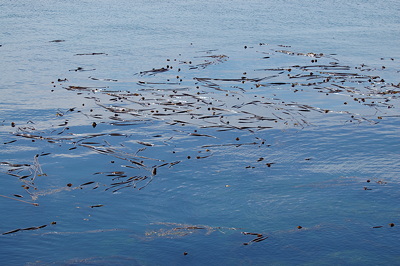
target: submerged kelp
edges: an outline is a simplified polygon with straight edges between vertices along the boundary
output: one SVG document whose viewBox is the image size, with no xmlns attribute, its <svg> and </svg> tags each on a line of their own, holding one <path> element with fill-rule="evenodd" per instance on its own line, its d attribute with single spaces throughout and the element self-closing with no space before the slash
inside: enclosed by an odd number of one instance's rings
<svg viewBox="0 0 400 266">
<path fill-rule="evenodd" d="M 2 200 L 13 200 L 40 208 L 52 196 L 83 198 L 83 194 L 90 195 L 95 199 L 76 203 L 76 214 L 111 212 L 114 203 L 109 202 L 109 196 L 144 193 L 148 189 L 154 189 L 154 199 L 166 192 L 200 185 L 188 184 L 186 178 L 199 178 L 205 191 L 193 189 L 193 201 L 203 197 L 202 192 L 218 201 L 218 194 L 241 190 L 247 202 L 233 197 L 231 206 L 222 208 L 243 211 L 250 202 L 262 205 L 265 200 L 257 191 L 264 189 L 266 181 L 286 180 L 287 193 L 281 198 L 292 197 L 291 190 L 315 191 L 339 186 L 339 192 L 360 191 L 365 194 L 379 192 L 398 184 L 396 169 L 384 176 L 353 176 L 351 167 L 346 165 L 350 157 L 328 156 L 335 148 L 328 145 L 326 150 L 317 150 L 318 146 L 307 145 L 315 135 L 305 133 L 291 140 L 283 136 L 289 132 L 321 131 L 320 138 L 331 138 L 329 128 L 341 127 L 343 139 L 360 129 L 379 128 L 381 123 L 389 123 L 394 129 L 400 116 L 398 112 L 400 89 L 395 59 L 381 59 L 382 66 L 349 65 L 328 54 L 316 52 L 296 52 L 291 47 L 260 45 L 240 47 L 238 53 L 231 55 L 222 50 L 196 51 L 161 60 L 158 66 L 133 73 L 130 80 L 122 80 L 90 67 L 76 66 L 66 68 L 63 76 L 55 77 L 49 86 L 49 95 L 62 96 L 70 107 L 51 111 L 49 120 L 27 117 L 26 122 L 3 120 L 0 127 L 11 132 L 2 143 L 8 157 L 0 163 L 1 173 L 9 190 L 2 193 Z M 139 232 L 125 225 L 118 228 L 86 229 L 82 232 L 134 231 L 135 239 L 146 240 L 172 239 L 195 235 L 209 236 L 214 232 L 236 231 L 231 238 L 236 246 L 267 245 L 273 238 L 283 243 L 294 235 L 315 235 L 319 229 L 329 234 L 342 229 L 340 222 L 305 224 L 294 219 L 289 227 L 284 223 L 277 229 L 253 228 L 250 218 L 238 226 L 234 221 L 219 225 L 200 225 L 180 221 L 164 222 L 157 220 L 159 228 L 148 231 L 141 228 Z M 57 226 L 51 227 L 46 225 L 29 227 L 19 226 L 4 229 L 3 235 L 16 235 L 32 229 L 39 235 L 78 235 L 79 230 L 66 228 L 57 221 Z M 384 227 L 389 230 L 397 222 L 390 217 L 362 225 L 367 230 Z M 302 171 L 337 174 L 332 178 L 301 179 L 305 176 Z M 25 161 L 12 157 L 13 149 L 30 151 L 26 147 L 33 149 Z M 107 57 L 108 53 L 94 52 L 90 53 L 74 53 L 74 57 Z M 132 203 L 146 210 L 148 202 L 137 200 Z M 281 208 L 281 204 L 273 195 L 267 198 Z M 63 198 L 63 205 L 69 205 L 70 198 Z M 90 222 L 91 217 L 83 215 L 81 220 Z M 210 213 L 217 215 L 220 210 L 211 208 Z M 284 142 L 291 142 L 289 147 L 284 146 Z M 366 200 L 374 200 L 369 194 Z M 198 205 L 205 204 L 199 200 Z"/>
</svg>

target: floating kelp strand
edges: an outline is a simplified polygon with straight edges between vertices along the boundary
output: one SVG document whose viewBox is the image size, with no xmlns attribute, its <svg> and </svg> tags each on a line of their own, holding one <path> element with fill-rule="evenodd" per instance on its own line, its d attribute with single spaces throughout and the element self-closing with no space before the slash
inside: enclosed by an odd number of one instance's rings
<svg viewBox="0 0 400 266">
<path fill-rule="evenodd" d="M 138 141 L 136 141 L 137 143 L 142 145 L 151 147 L 155 145 L 154 144 L 146 142 Z"/>
<path fill-rule="evenodd" d="M 205 125 L 200 127 L 204 129 L 211 128 L 218 128 L 217 132 L 218 131 L 228 131 L 236 129 L 230 126 L 223 125 L 216 123 L 214 123 L 207 121 L 209 123 L 213 125 Z"/>
<path fill-rule="evenodd" d="M 73 86 L 71 85 L 67 87 L 64 87 L 64 89 L 74 91 L 93 91 L 91 92 L 98 91 L 102 91 L 104 89 L 108 88 L 107 86 L 101 87 L 89 87 L 77 86 Z"/>
<path fill-rule="evenodd" d="M 261 103 L 261 101 L 255 100 L 250 102 L 239 104 L 241 105 L 236 105 L 232 106 L 232 108 L 236 108 L 239 109 L 247 105 L 258 105 L 256 104 Z"/>
<path fill-rule="evenodd" d="M 21 231 L 21 229 L 14 229 L 16 230 L 12 230 L 4 233 L 2 234 L 5 235 L 15 233 L 19 231 Z"/>
<path fill-rule="evenodd" d="M 15 164 L 7 162 L 0 162 L 0 165 L 6 165 L 12 167 L 25 167 L 23 166 L 29 167 L 32 165 L 28 164 Z"/>
<path fill-rule="evenodd" d="M 104 175 L 108 177 L 114 177 L 110 180 L 119 180 L 119 179 L 128 177 L 128 175 L 126 174 L 106 174 L 108 175 Z"/>
<path fill-rule="evenodd" d="M 94 71 L 97 69 L 85 69 L 82 67 L 77 67 L 77 68 L 69 70 L 70 71 L 76 71 L 74 72 L 83 71 Z"/>
<path fill-rule="evenodd" d="M 97 152 L 100 153 L 104 154 L 113 153 L 113 151 L 109 149 L 104 148 L 104 149 L 97 147 L 89 145 L 83 144 L 79 144 L 79 146 L 85 147 Z"/>
<path fill-rule="evenodd" d="M 355 93 L 356 93 L 356 88 L 354 87 L 339 85 L 340 84 L 331 83 L 331 85 L 342 89 L 346 91 L 346 92 Z"/>
<path fill-rule="evenodd" d="M 90 55 L 108 55 L 108 54 L 100 52 L 95 52 L 93 53 L 85 53 L 75 54 L 75 56 L 79 56 Z"/>
<path fill-rule="evenodd" d="M 159 168 L 165 166 L 170 165 L 170 163 L 162 163 L 164 164 L 154 166 L 155 168 Z"/>
<path fill-rule="evenodd" d="M 136 156 L 139 152 L 142 152 L 146 150 L 148 148 L 144 147 L 143 148 L 139 148 L 135 153 Z"/>
<path fill-rule="evenodd" d="M 213 138 L 217 138 L 217 137 L 205 134 L 191 133 L 188 134 L 191 136 L 201 136 Z"/>
<path fill-rule="evenodd" d="M 113 157 L 128 161 L 135 164 L 142 166 L 144 166 L 142 163 L 132 160 L 132 158 L 142 158 L 152 160 L 159 160 L 157 159 L 149 158 L 141 156 L 137 156 L 137 155 L 121 151 L 119 151 L 113 148 L 109 148 L 97 147 L 86 145 L 80 145 L 89 148 L 97 152 L 102 154 L 109 155 L 113 156 Z"/>
<path fill-rule="evenodd" d="M 87 182 L 80 185 L 80 186 L 84 186 L 89 185 L 95 183 L 94 181 L 89 181 L 91 182 Z"/>
<path fill-rule="evenodd" d="M 53 222 L 48 225 L 49 224 L 45 224 L 40 226 L 29 227 L 25 228 L 21 228 L 13 230 L 3 233 L 1 234 L 4 235 L 15 233 L 21 231 L 28 231 L 41 229 L 46 227 L 50 225 L 55 225 L 56 223 L 57 222 Z"/>
<path fill-rule="evenodd" d="M 203 82 L 214 81 L 233 82 L 240 82 L 240 83 L 244 81 L 255 82 L 259 82 L 263 80 L 268 79 L 275 77 L 277 77 L 277 75 L 273 75 L 275 76 L 269 76 L 261 78 L 248 78 L 244 77 L 240 78 L 197 78 L 199 77 L 194 78 L 195 80 Z"/>
<path fill-rule="evenodd" d="M 324 57 L 324 54 L 322 53 L 316 54 L 318 53 L 304 53 L 294 52 L 286 50 L 275 50 L 275 52 L 280 53 L 282 53 L 290 55 L 304 56 L 311 57 L 319 58 Z"/>
<path fill-rule="evenodd" d="M 39 139 L 46 139 L 42 136 L 38 135 L 34 135 L 26 133 L 14 133 L 15 136 L 26 137 L 24 138 Z"/>
<path fill-rule="evenodd" d="M 205 100 L 210 100 L 209 98 L 205 97 L 201 97 L 197 95 L 187 94 L 189 93 L 184 93 L 180 95 L 175 95 L 171 97 L 190 97 L 207 105 L 208 105 L 211 103 L 208 101 Z M 192 104 L 192 105 L 195 103 L 188 103 L 188 105 Z"/>
<path fill-rule="evenodd" d="M 284 82 L 271 82 L 269 83 L 258 83 L 259 86 L 263 86 L 266 87 L 270 86 L 274 86 L 287 85 L 292 83 Z"/>
<path fill-rule="evenodd" d="M 320 74 L 323 74 L 336 77 L 340 77 L 357 78 L 362 78 L 366 79 L 370 78 L 369 76 L 361 75 L 357 73 L 339 72 L 335 72 L 319 71 Z"/>
<path fill-rule="evenodd" d="M 228 59 L 229 57 L 225 55 L 214 55 L 210 56 L 204 56 L 204 58 L 212 58 L 216 60 L 210 60 L 212 61 L 205 60 L 205 62 L 200 64 L 192 65 L 191 62 L 188 62 L 190 65 L 189 69 L 191 70 L 193 69 L 197 69 L 201 68 L 204 69 L 209 66 L 212 65 L 220 63 L 222 63 Z M 182 61 L 181 61 L 183 63 L 187 63 Z"/>
<path fill-rule="evenodd" d="M 133 164 L 137 165 L 141 167 L 145 167 L 147 166 L 143 164 L 143 160 L 142 162 L 140 162 L 133 160 L 127 160 Z M 149 158 L 142 156 L 136 156 L 137 158 L 146 159 L 159 161 L 163 161 L 161 160 L 151 158 Z M 125 166 L 128 167 L 133 167 L 131 166 Z"/>
<path fill-rule="evenodd" d="M 194 56 L 194 58 L 214 58 L 218 60 L 230 58 L 226 55 L 208 55 L 206 56 Z M 207 52 L 218 51 L 216 50 L 208 50 Z"/>
<path fill-rule="evenodd" d="M 69 127 L 64 127 L 61 131 L 57 133 L 57 135 L 61 135 L 62 134 L 67 130 L 69 130 Z"/>
<path fill-rule="evenodd" d="M 110 187 L 106 188 L 105 191 L 112 189 L 114 189 L 112 192 L 114 193 L 122 189 L 132 187 L 132 188 L 136 188 L 138 183 L 142 181 L 146 180 L 150 177 L 146 176 L 132 176 L 127 179 L 128 180 L 117 182 L 112 183 L 111 182 Z M 137 189 L 139 189 L 139 190 L 144 188 L 145 187 L 152 181 L 152 176 L 149 181 L 143 186 Z"/>
<path fill-rule="evenodd" d="M 96 204 L 98 205 L 93 205 L 89 207 L 91 208 L 97 208 L 105 206 L 102 204 Z"/>
<path fill-rule="evenodd" d="M 141 124 L 152 121 L 150 118 L 146 119 L 125 119 L 121 117 L 118 115 L 114 114 L 114 115 L 107 117 L 111 120 L 118 121 L 116 122 L 110 122 L 110 124 L 114 124 L 121 125 L 129 124 L 130 123 L 134 125 L 137 124 Z M 129 115 L 131 115 L 130 113 Z"/>
<path fill-rule="evenodd" d="M 178 85 L 181 83 L 173 82 L 152 82 L 138 81 L 138 85 L 142 85 L 143 87 L 143 84 L 154 85 Z M 178 90 L 176 91 L 183 90 L 188 90 L 188 88 L 175 88 L 171 89 L 165 88 L 158 88 L 156 89 L 152 87 L 144 89 L 139 89 L 139 91 L 169 91 Z"/>
<path fill-rule="evenodd" d="M 111 187 L 106 189 L 107 190 L 111 188 L 114 188 L 121 185 L 130 184 L 133 182 L 131 181 L 136 181 L 144 179 L 144 177 L 133 176 L 133 177 L 128 178 L 128 180 L 124 181 L 117 182 L 113 183 L 110 184 Z"/>
<path fill-rule="evenodd" d="M 39 154 L 38 154 L 34 156 L 33 163 L 31 164 L 14 164 L 6 162 L 1 162 L 0 165 L 4 165 L 12 168 L 2 173 L 15 177 L 16 177 L 21 181 L 27 185 L 26 188 L 33 187 L 31 188 L 37 189 L 34 184 L 36 177 L 42 176 L 46 176 L 46 175 L 42 170 L 40 164 L 38 160 Z M 27 190 L 25 191 L 30 194 L 32 193 Z"/>
<path fill-rule="evenodd" d="M 10 141 L 2 143 L 4 144 L 10 144 L 15 142 L 18 140 L 12 140 Z"/>
<path fill-rule="evenodd" d="M 295 75 L 291 75 L 290 74 L 289 79 L 303 79 L 307 80 L 312 79 L 324 79 L 325 77 L 325 76 L 309 74 L 297 74 Z M 290 83 L 285 83 L 288 84 L 292 84 Z M 285 84 L 280 84 L 283 85 Z"/>
<path fill-rule="evenodd" d="M 125 172 L 121 171 L 115 171 L 113 172 L 99 172 L 93 173 L 93 175 L 104 174 L 109 174 L 111 176 L 117 176 L 125 174 Z"/>
<path fill-rule="evenodd" d="M 6 198 L 13 200 L 14 200 L 25 203 L 35 206 L 39 206 L 39 204 L 38 203 L 30 202 L 23 200 L 10 197 L 3 195 L 0 194 L 1 197 Z M 21 196 L 21 197 L 23 196 L 19 195 L 17 196 Z"/>
<path fill-rule="evenodd" d="M 257 237 L 253 239 L 248 242 L 243 243 L 243 245 L 247 245 L 251 244 L 255 242 L 260 242 L 268 238 L 268 236 L 263 236 L 263 234 L 258 233 L 242 232 L 243 235 L 250 235 L 257 236 Z"/>
<path fill-rule="evenodd" d="M 128 137 L 129 135 L 121 133 L 109 133 L 106 135 L 111 136 L 119 136 Z"/>
<path fill-rule="evenodd" d="M 381 92 L 377 92 L 377 94 L 388 95 L 392 95 L 399 94 L 400 92 L 400 91 L 392 90 L 388 90 Z M 393 86 L 392 84 L 392 87 L 396 87 L 396 88 L 400 87 L 400 85 L 398 86 Z"/>
<path fill-rule="evenodd" d="M 20 179 L 23 179 L 30 176 L 31 175 L 25 176 L 23 176 L 9 172 L 5 172 L 5 174 L 9 174 L 8 175 L 16 177 Z"/>
<path fill-rule="evenodd" d="M 13 135 L 25 138 L 39 140 L 44 140 L 48 142 L 53 143 L 60 142 L 66 140 L 71 140 L 74 138 L 72 137 L 53 137 L 47 136 L 35 135 L 27 133 L 21 133 L 15 132 L 17 133 L 13 133 Z"/>
<path fill-rule="evenodd" d="M 20 229 L 21 231 L 24 230 L 28 230 L 26 231 L 31 230 L 35 230 L 43 228 L 47 226 L 48 225 L 41 225 L 43 226 L 33 227 L 27 227 L 29 228 Z"/>
<path fill-rule="evenodd" d="M 308 65 L 306 66 L 292 66 L 304 70 L 316 69 L 327 70 L 351 70 L 351 68 L 350 66 L 332 65 Z"/>
<path fill-rule="evenodd" d="M 174 161 L 176 162 L 169 163 L 169 168 L 170 168 L 175 165 L 180 163 L 181 162 L 183 161 Z"/>
<path fill-rule="evenodd" d="M 245 114 L 252 115 L 250 118 L 259 120 L 264 121 L 275 121 L 278 119 L 266 117 L 252 113 L 247 111 L 241 110 L 240 112 Z M 241 120 L 241 118 L 238 119 Z"/>
<path fill-rule="evenodd" d="M 137 109 L 134 109 L 126 107 L 110 106 L 106 106 L 100 103 L 95 103 L 99 106 L 113 113 L 138 113 L 141 112 Z M 150 109 L 145 109 L 148 110 L 152 110 Z"/>
<path fill-rule="evenodd" d="M 205 119 L 214 118 L 218 118 L 221 116 L 217 115 L 208 115 L 206 116 L 201 116 L 197 118 L 200 119 Z"/>
<path fill-rule="evenodd" d="M 290 69 L 288 68 L 281 68 L 277 67 L 279 68 L 273 68 L 257 69 L 253 70 L 256 71 L 280 71 L 280 73 L 278 74 L 281 74 L 285 72 L 283 71 L 287 71 Z M 266 77 L 268 78 L 272 78 L 279 77 L 279 75 L 272 75 L 273 76 Z"/>
<path fill-rule="evenodd" d="M 88 78 L 92 79 L 92 80 L 107 81 L 117 82 L 119 81 L 115 79 L 101 78 L 97 78 L 89 76 Z"/>
<path fill-rule="evenodd" d="M 212 152 L 211 154 L 204 156 L 196 156 L 196 159 L 203 159 L 208 158 L 212 156 L 213 156 Z"/>
<path fill-rule="evenodd" d="M 144 76 L 146 75 L 153 76 L 159 73 L 163 73 L 164 72 L 169 71 L 169 68 L 165 68 L 164 67 L 160 68 L 153 68 L 152 70 L 142 71 L 138 73 L 134 74 L 137 75 Z"/>
<path fill-rule="evenodd" d="M 153 114 L 153 116 L 170 116 L 175 114 L 172 113 L 155 113 L 157 114 Z"/>
<path fill-rule="evenodd" d="M 138 188 L 138 190 L 141 190 L 148 186 L 154 179 L 152 178 L 154 177 L 150 177 L 150 178 L 146 184 L 141 187 Z"/>
</svg>

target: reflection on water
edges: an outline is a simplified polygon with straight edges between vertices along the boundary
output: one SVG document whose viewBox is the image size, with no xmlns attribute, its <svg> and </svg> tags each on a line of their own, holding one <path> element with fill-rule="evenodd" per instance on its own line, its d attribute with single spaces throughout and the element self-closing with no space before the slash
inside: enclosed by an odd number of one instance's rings
<svg viewBox="0 0 400 266">
<path fill-rule="evenodd" d="M 61 3 L 63 11 L 39 2 L 35 8 L 44 14 L 36 19 L 17 2 L 6 6 L 19 12 L 1 18 L 11 30 L 13 23 L 26 25 L 14 31 L 3 29 L 3 36 L 21 35 L 18 42 L 8 37 L 0 45 L 0 54 L 9 67 L 2 66 L 0 136 L 0 205 L 2 216 L 0 228 L 0 263 L 38 265 L 56 264 L 79 265 L 197 265 L 334 264 L 396 264 L 398 260 L 399 217 L 398 200 L 400 159 L 398 58 L 394 49 L 393 56 L 372 57 L 374 50 L 369 51 L 367 63 L 353 61 L 360 52 L 350 48 L 348 56 L 336 55 L 325 41 L 337 26 L 330 18 L 321 22 L 326 27 L 325 31 L 319 26 L 323 48 L 318 50 L 310 39 L 299 41 L 296 31 L 286 35 L 282 31 L 303 7 L 286 4 L 290 11 L 282 13 L 279 1 L 272 3 L 268 9 L 255 0 L 224 13 L 215 8 L 221 4 L 209 3 L 203 7 L 225 18 L 226 30 L 211 27 L 218 19 L 199 12 L 194 15 L 207 20 L 196 23 L 209 31 L 207 39 L 193 27 L 180 23 L 198 3 L 176 3 L 174 8 L 165 4 L 152 9 L 147 5 L 123 8 L 117 4 L 109 7 L 108 20 L 99 19 L 105 7 L 102 1 L 92 7 L 94 14 L 80 17 L 80 10 L 67 25 L 64 20 L 76 11 L 73 3 Z M 266 44 L 260 35 L 268 25 L 277 25 L 284 13 L 288 20 L 267 34 L 283 37 L 285 43 L 292 41 L 293 46 Z M 172 11 L 164 28 L 154 16 L 165 12 L 164 7 Z M 228 24 L 235 19 L 255 30 L 245 33 Z M 306 20 L 296 28 L 312 34 L 312 20 Z M 346 27 L 345 35 L 365 26 L 362 20 Z M 176 40 L 192 32 L 194 40 L 177 45 Z M 251 43 L 232 37 L 234 32 L 258 41 Z M 253 11 L 256 24 L 247 20 L 246 10 Z M 261 12 L 270 14 L 271 21 L 261 23 Z M 129 11 L 142 15 L 126 22 Z M 41 28 L 51 35 L 31 34 Z M 357 15 L 367 18 L 367 8 Z M 89 1 L 79 4 L 89 9 Z M 113 29 L 110 33 L 98 34 L 106 29 Z M 165 41 L 157 43 L 155 36 Z"/>
</svg>

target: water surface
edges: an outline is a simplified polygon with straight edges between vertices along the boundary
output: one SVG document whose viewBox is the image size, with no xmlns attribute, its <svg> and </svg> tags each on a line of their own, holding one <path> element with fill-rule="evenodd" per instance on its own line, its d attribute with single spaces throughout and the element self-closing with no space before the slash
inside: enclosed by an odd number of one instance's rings
<svg viewBox="0 0 400 266">
<path fill-rule="evenodd" d="M 398 264 L 399 212 L 399 67 L 399 4 L 395 1 L 307 2 L 283 1 L 219 1 L 136 1 L 37 1 L 33 3 L 14 1 L 1 3 L 0 58 L 0 136 L 1 140 L 0 207 L 1 213 L 0 260 L 1 264 L 34 265 L 188 265 L 223 265 L 362 264 Z"/>
</svg>

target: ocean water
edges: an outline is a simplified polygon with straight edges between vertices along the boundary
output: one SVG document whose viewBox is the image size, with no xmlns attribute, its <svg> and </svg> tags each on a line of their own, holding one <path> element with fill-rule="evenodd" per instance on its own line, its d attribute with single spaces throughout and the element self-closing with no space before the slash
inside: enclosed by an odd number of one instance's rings
<svg viewBox="0 0 400 266">
<path fill-rule="evenodd" d="M 0 1 L 0 265 L 339 265 L 398 265 L 400 260 L 398 241 L 400 234 L 399 196 L 400 160 L 400 67 L 400 3 L 392 1 L 110 1 Z"/>
</svg>

